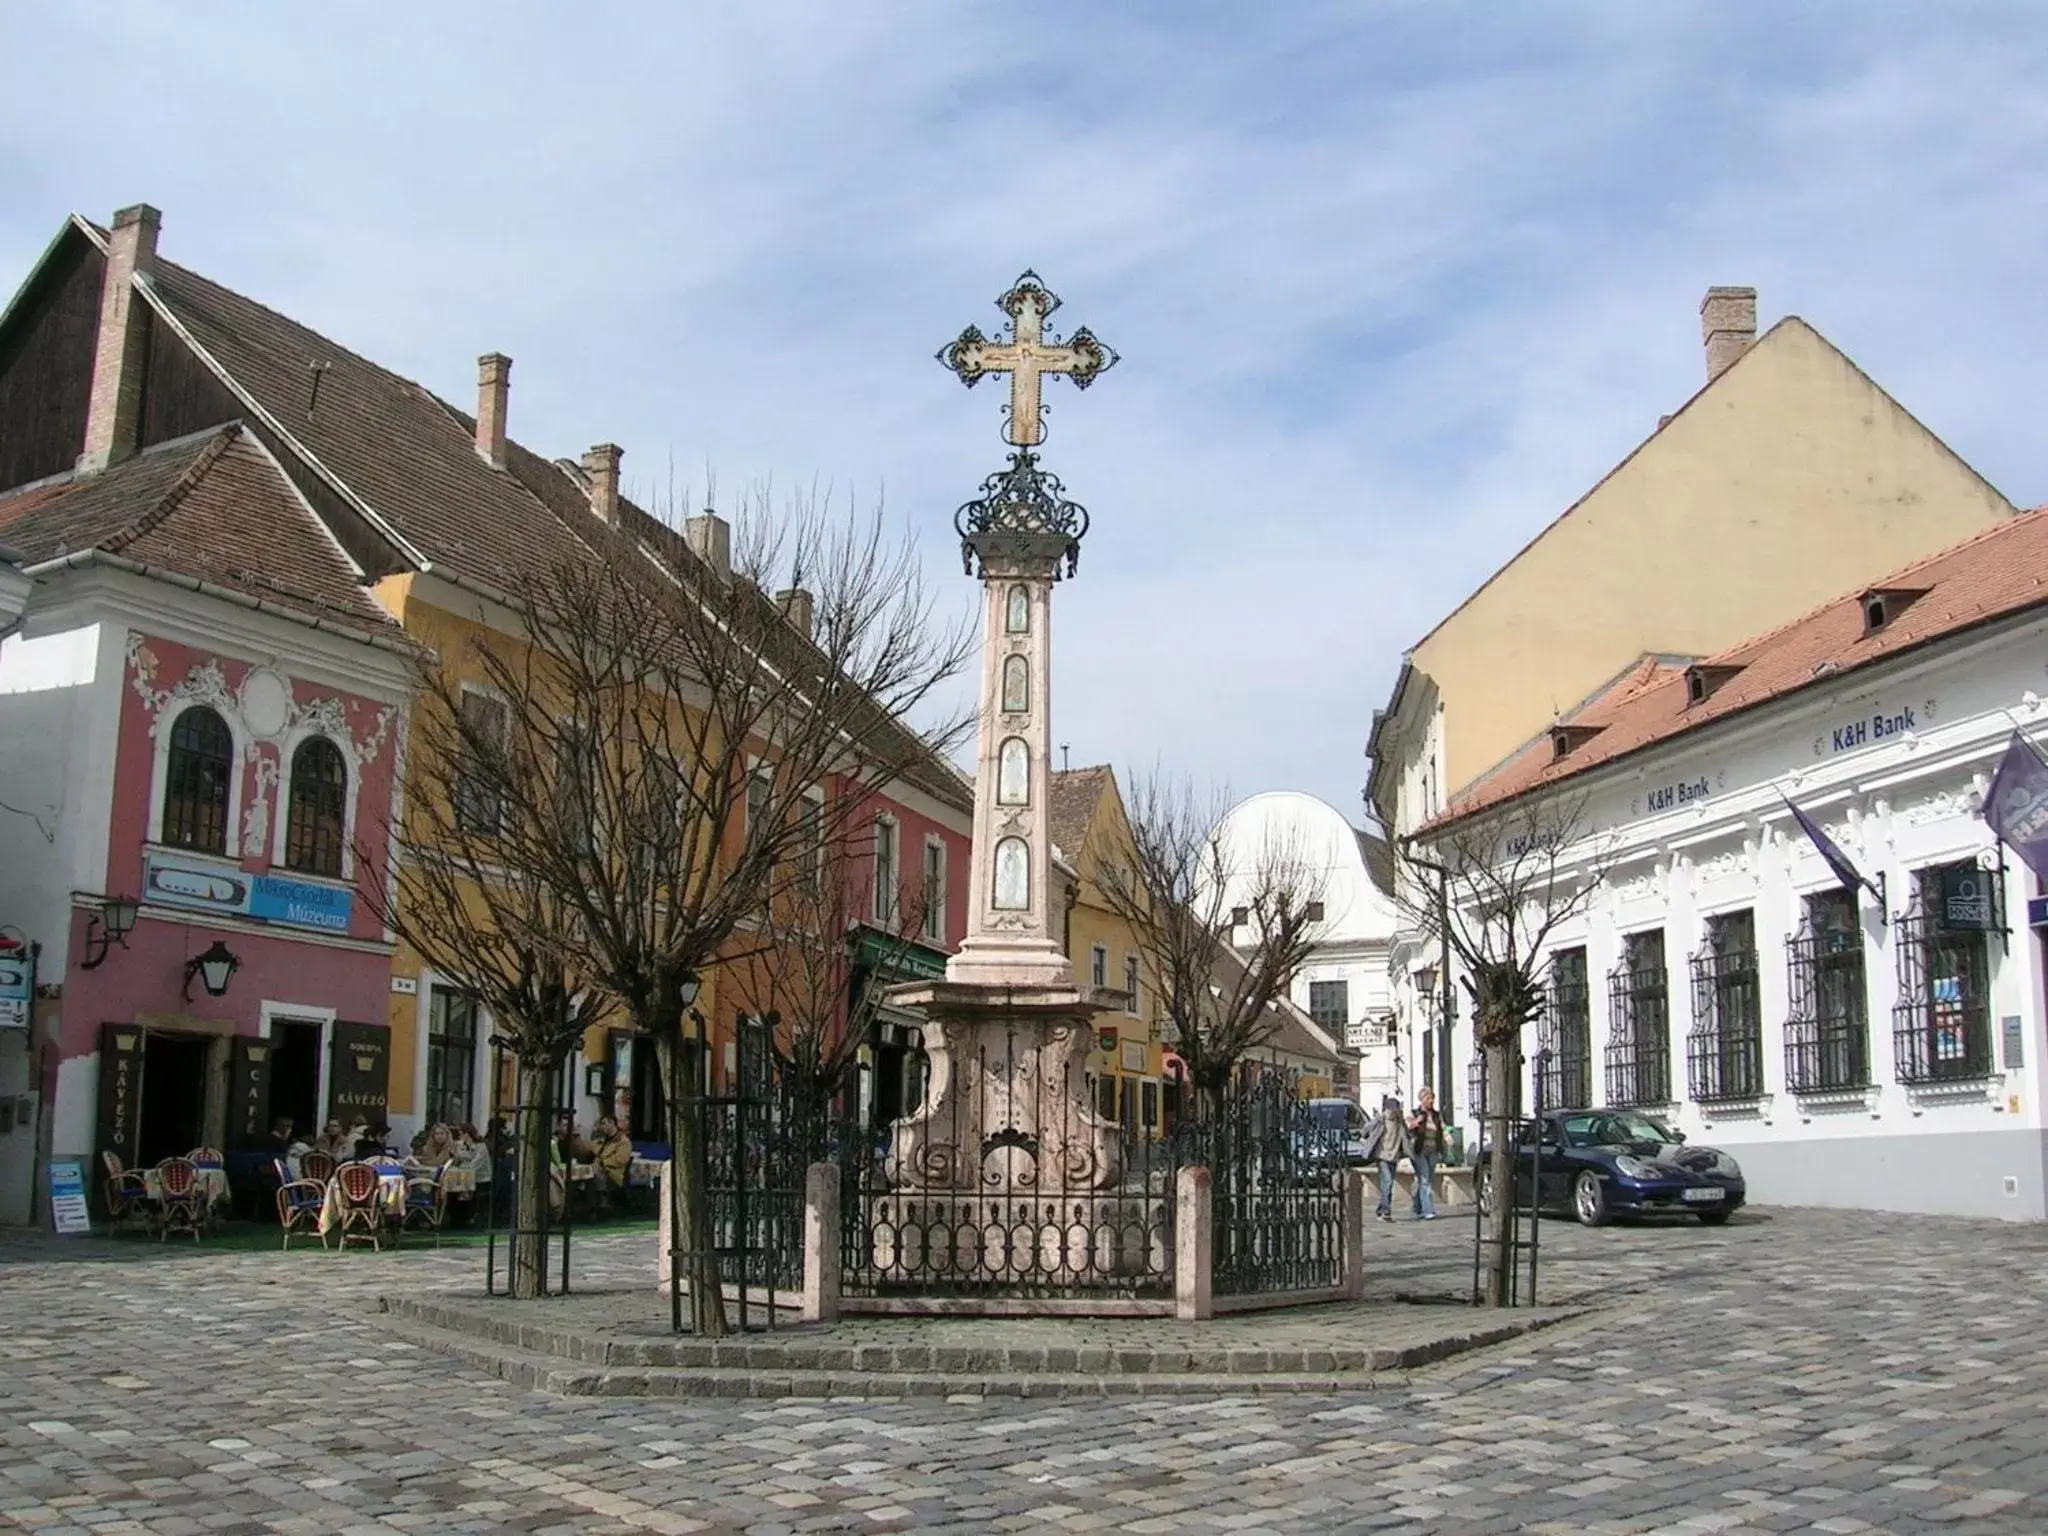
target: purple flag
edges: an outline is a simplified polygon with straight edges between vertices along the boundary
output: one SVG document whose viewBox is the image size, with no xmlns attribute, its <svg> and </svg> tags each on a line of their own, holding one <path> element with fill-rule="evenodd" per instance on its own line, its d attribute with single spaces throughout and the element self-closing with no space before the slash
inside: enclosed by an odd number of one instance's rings
<svg viewBox="0 0 2048 1536">
<path fill-rule="evenodd" d="M 2034 748 L 2016 731 L 1984 797 L 1982 815 L 1993 831 L 2043 880 L 2048 880 L 2048 767 Z"/>
<path fill-rule="evenodd" d="M 1885 900 L 1883 890 L 1860 871 L 1849 857 L 1825 833 L 1813 820 L 1781 791 L 1781 796 L 1802 831 L 1836 876 L 1843 890 L 1855 891 L 1860 888 L 1869 890 L 1882 906 Z"/>
</svg>

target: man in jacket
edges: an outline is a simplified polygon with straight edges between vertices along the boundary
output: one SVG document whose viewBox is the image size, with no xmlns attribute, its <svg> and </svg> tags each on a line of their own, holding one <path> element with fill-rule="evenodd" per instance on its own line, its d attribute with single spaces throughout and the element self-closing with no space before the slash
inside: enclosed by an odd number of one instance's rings
<svg viewBox="0 0 2048 1536">
<path fill-rule="evenodd" d="M 1390 1095 L 1383 1098 L 1379 1119 L 1369 1134 L 1371 1146 L 1370 1157 L 1378 1166 L 1378 1199 L 1376 1219 L 1391 1222 L 1392 1202 L 1398 1163 L 1409 1154 L 1407 1126 L 1399 1099 Z"/>
</svg>

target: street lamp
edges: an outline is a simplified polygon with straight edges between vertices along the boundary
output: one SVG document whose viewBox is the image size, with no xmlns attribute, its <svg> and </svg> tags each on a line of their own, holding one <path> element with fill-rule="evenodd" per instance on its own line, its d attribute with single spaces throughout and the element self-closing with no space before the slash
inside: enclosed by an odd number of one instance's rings
<svg viewBox="0 0 2048 1536">
<path fill-rule="evenodd" d="M 139 903 L 134 897 L 115 896 L 101 898 L 98 912 L 88 911 L 86 918 L 85 945 L 86 952 L 80 963 L 82 969 L 95 969 L 104 962 L 112 945 L 117 944 L 124 948 L 127 934 L 132 930 L 138 914 Z"/>
<path fill-rule="evenodd" d="M 184 999 L 190 1001 L 190 987 L 195 976 L 200 979 L 208 995 L 216 998 L 225 994 L 232 976 L 240 964 L 239 958 L 227 949 L 223 941 L 216 939 L 209 949 L 187 961 L 184 970 Z"/>
</svg>

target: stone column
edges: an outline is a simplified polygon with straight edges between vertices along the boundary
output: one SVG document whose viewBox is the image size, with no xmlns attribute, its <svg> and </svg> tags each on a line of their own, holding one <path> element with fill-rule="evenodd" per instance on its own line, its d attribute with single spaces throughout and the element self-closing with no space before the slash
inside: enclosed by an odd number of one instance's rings
<svg viewBox="0 0 2048 1536">
<path fill-rule="evenodd" d="M 1366 1170 L 1351 1167 L 1345 1171 L 1342 1200 L 1342 1287 L 1344 1299 L 1361 1302 L 1365 1295 L 1365 1260 L 1364 1243 L 1367 1205 L 1374 1197 Z"/>
<path fill-rule="evenodd" d="M 808 1322 L 837 1322 L 840 1312 L 842 1269 L 840 1218 L 840 1169 L 834 1164 L 821 1162 L 808 1165 L 805 1194 L 802 1318 Z"/>
<path fill-rule="evenodd" d="M 1203 1321 L 1213 1317 L 1212 1275 L 1213 1227 L 1212 1181 L 1209 1168 L 1197 1166 L 1180 1169 L 1176 1177 L 1175 1246 L 1175 1318 L 1184 1321 Z"/>
</svg>

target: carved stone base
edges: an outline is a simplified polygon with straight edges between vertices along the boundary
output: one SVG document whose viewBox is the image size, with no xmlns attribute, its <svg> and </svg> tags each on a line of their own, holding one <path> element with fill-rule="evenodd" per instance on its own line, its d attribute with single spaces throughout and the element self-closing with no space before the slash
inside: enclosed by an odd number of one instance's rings
<svg viewBox="0 0 2048 1536">
<path fill-rule="evenodd" d="M 1094 1015 L 1115 1005 L 1116 996 L 1064 985 L 978 985 L 949 979 L 891 989 L 892 1003 L 924 1012 L 930 1067 L 925 1101 L 916 1111 L 894 1123 L 886 1175 L 892 1192 L 1050 1200 L 1062 1194 L 1114 1189 L 1122 1176 L 1120 1132 L 1089 1104 L 1084 1069 Z"/>
</svg>

